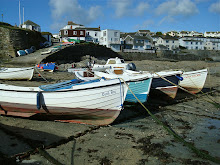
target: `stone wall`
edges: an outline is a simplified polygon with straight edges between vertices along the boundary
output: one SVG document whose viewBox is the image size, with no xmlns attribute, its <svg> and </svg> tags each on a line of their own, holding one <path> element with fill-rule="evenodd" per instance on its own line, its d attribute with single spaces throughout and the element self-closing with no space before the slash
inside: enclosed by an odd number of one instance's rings
<svg viewBox="0 0 220 165">
<path fill-rule="evenodd" d="M 0 58 L 3 58 L 16 57 L 17 53 L 16 54 L 17 50 L 22 50 L 30 48 L 31 46 L 35 46 L 38 49 L 40 47 L 40 43 L 45 41 L 45 40 L 41 35 L 41 33 L 34 31 L 15 28 L 9 26 L 8 28 L 6 27 L 0 27 Z"/>
<path fill-rule="evenodd" d="M 182 50 L 178 52 L 173 53 L 175 52 L 171 51 L 158 51 L 155 53 L 129 53 L 119 52 L 120 55 L 126 60 L 169 60 L 188 61 L 196 61 L 200 60 L 202 61 L 206 60 L 215 61 L 220 61 L 220 51 L 210 50 Z"/>
</svg>

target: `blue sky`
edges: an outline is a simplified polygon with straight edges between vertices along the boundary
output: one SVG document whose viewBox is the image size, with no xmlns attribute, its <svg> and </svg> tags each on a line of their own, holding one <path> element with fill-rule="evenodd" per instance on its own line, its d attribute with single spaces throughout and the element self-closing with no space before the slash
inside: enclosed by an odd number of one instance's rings
<svg viewBox="0 0 220 165">
<path fill-rule="evenodd" d="M 21 4 L 21 14 L 23 19 L 23 6 L 24 8 L 24 20 L 30 20 L 41 26 L 42 31 L 47 31 L 53 33 L 58 33 L 60 28 L 66 25 L 68 21 L 72 21 L 76 23 L 85 25 L 87 27 L 101 27 L 101 29 L 112 29 L 119 30 L 123 32 L 134 32 L 138 30 L 149 30 L 153 32 L 162 31 L 160 32 L 165 32 L 173 30 L 180 31 L 184 30 L 189 31 L 205 32 L 206 31 L 220 31 L 220 0 L 20 0 Z M 0 0 L 0 14 L 3 15 L 3 21 L 12 25 L 19 24 L 19 0 Z"/>
</svg>

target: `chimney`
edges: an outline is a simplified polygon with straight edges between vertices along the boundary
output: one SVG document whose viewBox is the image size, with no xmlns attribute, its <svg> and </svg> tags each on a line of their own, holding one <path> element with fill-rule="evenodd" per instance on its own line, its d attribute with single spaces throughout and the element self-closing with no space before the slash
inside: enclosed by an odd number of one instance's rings
<svg viewBox="0 0 220 165">
<path fill-rule="evenodd" d="M 68 21 L 68 25 L 72 25 L 74 23 L 72 21 Z"/>
</svg>

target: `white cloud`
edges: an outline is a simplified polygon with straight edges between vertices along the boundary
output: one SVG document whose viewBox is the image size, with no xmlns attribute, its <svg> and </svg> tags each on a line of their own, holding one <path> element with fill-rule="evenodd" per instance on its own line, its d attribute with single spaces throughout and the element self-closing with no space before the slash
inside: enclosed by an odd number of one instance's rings
<svg viewBox="0 0 220 165">
<path fill-rule="evenodd" d="M 139 1 L 129 0 L 111 0 L 110 2 L 110 6 L 114 8 L 115 10 L 115 16 L 118 18 L 120 18 L 128 16 L 142 16 L 145 12 L 149 10 L 150 5 L 146 2 L 142 2 L 136 3 Z"/>
<path fill-rule="evenodd" d="M 162 22 L 165 21 L 174 21 L 175 19 L 175 17 L 189 17 L 194 15 L 198 13 L 199 12 L 195 4 L 190 0 L 170 0 L 161 4 L 156 8 L 155 12 L 157 16 L 164 15 L 165 15 Z"/>
<path fill-rule="evenodd" d="M 215 13 L 220 14 L 220 0 L 215 3 L 211 4 L 210 8 L 209 6 L 209 11 Z"/>
<path fill-rule="evenodd" d="M 50 0 L 49 3 L 50 9 L 51 7 L 51 12 L 54 23 L 50 27 L 54 30 L 58 30 L 68 23 L 66 22 L 68 21 L 72 21 L 76 23 L 83 24 L 89 24 L 94 21 L 99 17 L 102 15 L 101 7 L 99 6 L 92 6 L 89 8 L 83 8 L 78 2 L 78 0 L 64 0 L 66 1 L 58 0 Z"/>
<path fill-rule="evenodd" d="M 134 26 L 134 29 L 150 29 L 148 28 L 152 25 L 154 25 L 154 20 L 152 20 L 150 19 L 145 21 L 141 24 L 137 24 L 139 25 Z"/>
</svg>

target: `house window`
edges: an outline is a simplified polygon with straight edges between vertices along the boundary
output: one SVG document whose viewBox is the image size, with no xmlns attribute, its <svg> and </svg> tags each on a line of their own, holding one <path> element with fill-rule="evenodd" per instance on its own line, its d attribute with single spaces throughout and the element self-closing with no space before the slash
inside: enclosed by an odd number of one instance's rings
<svg viewBox="0 0 220 165">
<path fill-rule="evenodd" d="M 144 40 L 141 40 L 141 43 L 144 43 Z"/>
<path fill-rule="evenodd" d="M 97 36 L 97 32 L 95 32 L 95 36 Z"/>
<path fill-rule="evenodd" d="M 68 30 L 65 30 L 64 33 L 64 35 L 68 35 Z"/>
<path fill-rule="evenodd" d="M 196 42 L 196 45 L 198 45 L 198 42 Z"/>
<path fill-rule="evenodd" d="M 138 40 L 136 40 L 136 43 L 138 43 Z"/>
<path fill-rule="evenodd" d="M 89 35 L 89 32 L 87 32 L 87 35 Z"/>
<path fill-rule="evenodd" d="M 166 43 L 169 43 L 168 39 L 167 41 L 166 39 Z"/>
<path fill-rule="evenodd" d="M 103 34 L 103 36 L 106 36 L 106 31 L 104 31 Z"/>
<path fill-rule="evenodd" d="M 174 44 L 174 41 L 173 42 Z"/>
<path fill-rule="evenodd" d="M 114 36 L 117 37 L 118 36 L 118 32 L 114 32 Z"/>
<path fill-rule="evenodd" d="M 80 35 L 84 35 L 84 32 L 82 31 L 80 31 Z"/>
<path fill-rule="evenodd" d="M 77 31 L 73 31 L 73 35 L 77 35 Z"/>
</svg>

